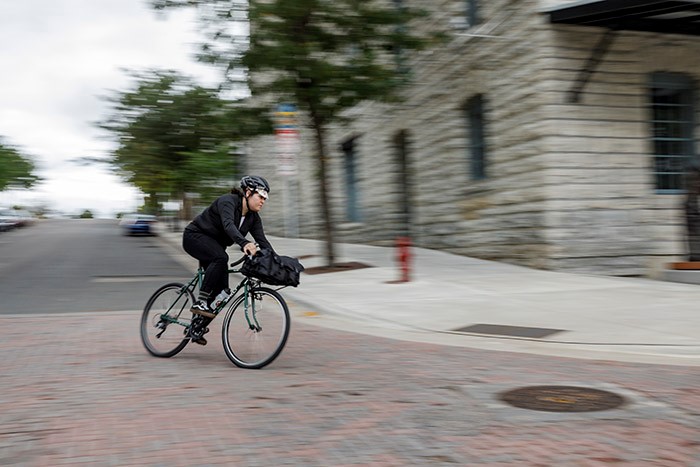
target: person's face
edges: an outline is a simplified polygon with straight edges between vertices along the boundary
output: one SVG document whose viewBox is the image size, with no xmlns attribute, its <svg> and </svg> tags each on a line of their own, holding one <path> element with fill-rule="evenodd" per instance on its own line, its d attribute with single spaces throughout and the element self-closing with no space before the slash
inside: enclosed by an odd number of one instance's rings
<svg viewBox="0 0 700 467">
<path fill-rule="evenodd" d="M 263 191 L 258 191 L 248 190 L 248 195 L 247 199 L 248 203 L 248 210 L 255 212 L 259 212 L 262 208 L 267 199 L 267 193 Z"/>
</svg>

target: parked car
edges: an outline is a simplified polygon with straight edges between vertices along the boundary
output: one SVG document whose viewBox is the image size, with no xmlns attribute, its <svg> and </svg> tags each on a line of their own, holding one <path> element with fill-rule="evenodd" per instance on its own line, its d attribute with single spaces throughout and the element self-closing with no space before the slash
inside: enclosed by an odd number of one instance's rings
<svg viewBox="0 0 700 467">
<path fill-rule="evenodd" d="M 14 210 L 6 209 L 2 209 L 0 212 L 0 231 L 6 231 L 21 226 L 22 224 L 21 220 Z"/>
<path fill-rule="evenodd" d="M 135 235 L 139 234 L 148 235 L 155 235 L 154 227 L 157 222 L 156 216 L 136 213 L 125 214 L 120 221 L 119 224 L 125 235 Z"/>
<path fill-rule="evenodd" d="M 24 210 L 14 210 L 14 214 L 17 218 L 20 226 L 24 227 L 25 226 L 33 225 L 36 219 L 33 214 L 28 211 Z"/>
</svg>

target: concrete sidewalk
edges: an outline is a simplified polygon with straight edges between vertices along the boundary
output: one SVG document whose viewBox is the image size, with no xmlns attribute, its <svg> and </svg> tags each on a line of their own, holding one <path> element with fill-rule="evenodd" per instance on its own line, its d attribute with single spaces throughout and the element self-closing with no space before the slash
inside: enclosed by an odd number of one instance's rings
<svg viewBox="0 0 700 467">
<path fill-rule="evenodd" d="M 303 273 L 300 287 L 284 289 L 284 296 L 309 309 L 307 319 L 314 324 L 373 335 L 427 343 L 580 358 L 700 366 L 700 286 L 635 278 L 605 277 L 543 271 L 418 248 L 412 248 L 414 273 L 409 283 L 391 283 L 400 277 L 392 248 L 347 244 L 338 244 L 337 251 L 339 262 L 356 261 L 372 267 L 347 271 L 311 275 Z M 316 240 L 269 237 L 279 254 L 301 257 L 306 268 L 324 265 L 324 243 Z M 181 233 L 163 231 L 160 236 L 173 256 L 188 267 L 195 269 L 197 263 L 184 253 L 180 247 Z M 539 338 L 531 334 L 550 330 L 551 334 Z M 490 325 L 472 330 L 463 329 L 475 325 Z M 237 252 L 232 248 L 228 251 L 234 261 Z"/>
</svg>

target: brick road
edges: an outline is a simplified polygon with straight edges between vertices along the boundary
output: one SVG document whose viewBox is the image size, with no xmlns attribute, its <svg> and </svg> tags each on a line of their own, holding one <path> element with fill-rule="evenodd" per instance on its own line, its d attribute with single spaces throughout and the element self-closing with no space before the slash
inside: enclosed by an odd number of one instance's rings
<svg viewBox="0 0 700 467">
<path fill-rule="evenodd" d="M 269 466 L 426 465 L 561 465 L 700 466 L 700 376 L 696 368 L 569 359 L 421 344 L 344 332 L 315 326 L 296 309 L 293 330 L 286 349 L 277 361 L 261 372 L 235 368 L 224 355 L 215 327 L 207 347 L 191 345 L 172 360 L 149 357 L 138 337 L 139 312 L 0 317 L 2 368 L 0 379 L 0 465 L 43 466 L 70 465 L 158 466 L 201 465 Z M 625 396 L 629 402 L 620 409 L 592 413 L 548 413 L 514 408 L 498 401 L 498 393 L 519 387 L 542 384 L 572 384 L 610 390 Z"/>
</svg>

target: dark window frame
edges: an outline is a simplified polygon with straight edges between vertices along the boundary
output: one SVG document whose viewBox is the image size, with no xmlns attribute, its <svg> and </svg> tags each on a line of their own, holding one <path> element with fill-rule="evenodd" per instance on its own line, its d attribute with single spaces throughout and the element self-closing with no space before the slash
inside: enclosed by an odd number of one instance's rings
<svg viewBox="0 0 700 467">
<path fill-rule="evenodd" d="M 412 200 L 413 196 L 412 189 L 412 185 L 413 175 L 410 160 L 411 138 L 411 132 L 406 129 L 401 129 L 394 134 L 393 140 L 393 144 L 395 152 L 395 160 L 397 168 L 397 181 L 399 185 L 399 194 L 400 198 L 398 201 L 399 213 L 401 221 L 400 234 L 410 236 L 413 216 L 412 209 Z"/>
<path fill-rule="evenodd" d="M 657 194 L 676 194 L 685 192 L 684 182 L 685 173 L 690 162 L 695 156 L 694 139 L 694 114 L 695 110 L 694 93 L 694 83 L 691 77 L 680 73 L 656 72 L 651 74 L 649 87 L 650 127 L 653 162 L 652 170 L 655 190 Z"/>
<path fill-rule="evenodd" d="M 408 57 L 406 52 L 400 46 L 396 46 L 393 50 L 396 71 L 400 76 L 401 81 L 406 82 L 411 72 L 410 66 L 408 64 Z M 404 0 L 393 0 L 394 8 L 401 13 L 405 9 Z M 396 27 L 396 33 L 404 33 L 407 31 L 408 25 L 404 23 Z"/>
<path fill-rule="evenodd" d="M 487 163 L 486 127 L 485 108 L 485 99 L 483 94 L 476 94 L 467 100 L 464 108 L 465 116 L 468 126 L 467 137 L 468 135 L 468 150 L 470 173 L 471 180 L 482 180 L 488 178 Z"/>
<path fill-rule="evenodd" d="M 357 136 L 347 140 L 341 144 L 341 149 L 344 155 L 344 171 L 346 190 L 346 210 L 345 215 L 348 222 L 362 222 L 359 206 L 358 193 L 359 192 L 357 178 Z"/>
<path fill-rule="evenodd" d="M 466 22 L 467 28 L 474 27 L 480 23 L 479 10 L 479 5 L 478 0 L 466 0 Z"/>
</svg>

